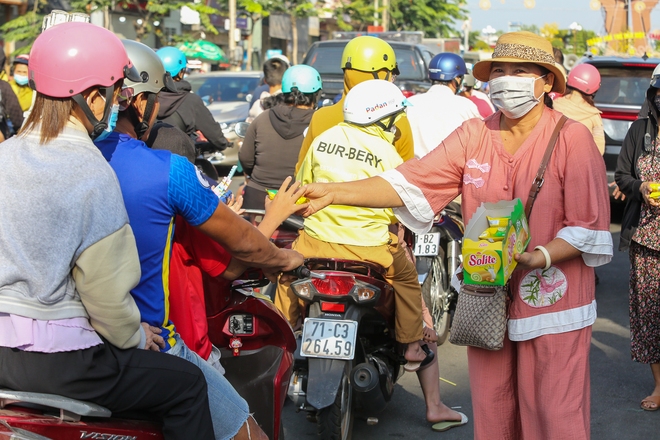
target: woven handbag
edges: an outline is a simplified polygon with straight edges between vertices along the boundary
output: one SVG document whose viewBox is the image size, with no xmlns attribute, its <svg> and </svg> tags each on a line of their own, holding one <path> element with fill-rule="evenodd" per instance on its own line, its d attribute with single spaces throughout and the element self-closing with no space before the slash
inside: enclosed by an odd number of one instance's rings
<svg viewBox="0 0 660 440">
<path fill-rule="evenodd" d="M 498 350 L 502 348 L 506 332 L 508 317 L 508 298 L 510 290 L 508 284 L 504 286 L 461 285 L 448 341 L 455 345 L 471 346 L 491 350 Z M 544 181 L 543 176 L 560 131 L 567 119 L 562 115 L 556 126 L 550 140 L 536 176 L 533 182 L 525 208 L 525 214 L 529 220 L 534 202 Z"/>
<path fill-rule="evenodd" d="M 507 324 L 507 286 L 494 286 L 462 285 L 458 298 L 449 338 L 450 342 L 455 345 L 473 346 L 490 350 L 498 350 L 502 348 Z"/>
</svg>

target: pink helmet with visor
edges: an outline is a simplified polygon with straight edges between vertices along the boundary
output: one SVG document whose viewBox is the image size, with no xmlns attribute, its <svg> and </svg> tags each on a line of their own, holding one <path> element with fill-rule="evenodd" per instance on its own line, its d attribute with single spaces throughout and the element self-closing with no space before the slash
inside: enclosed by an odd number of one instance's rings
<svg viewBox="0 0 660 440">
<path fill-rule="evenodd" d="M 53 26 L 38 36 L 31 48 L 29 66 L 29 80 L 31 87 L 44 95 L 56 98 L 72 97 L 93 86 L 109 87 L 124 77 L 137 81 L 141 80 L 137 71 L 133 66 L 120 39 L 111 32 L 101 27 L 89 23 L 77 22 L 68 22 Z"/>
<path fill-rule="evenodd" d="M 588 95 L 592 95 L 600 88 L 601 80 L 600 74 L 597 68 L 590 64 L 584 63 L 576 66 L 571 70 L 568 76 L 567 85 Z"/>
</svg>

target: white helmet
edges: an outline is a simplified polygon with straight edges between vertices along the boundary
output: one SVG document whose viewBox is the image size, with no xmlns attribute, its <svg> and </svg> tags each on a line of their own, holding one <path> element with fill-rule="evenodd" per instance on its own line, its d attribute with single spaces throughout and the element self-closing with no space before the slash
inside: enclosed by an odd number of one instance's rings
<svg viewBox="0 0 660 440">
<path fill-rule="evenodd" d="M 652 74 L 652 79 L 651 77 L 650 85 L 656 88 L 660 88 L 660 64 L 655 67 L 655 68 Z"/>
<path fill-rule="evenodd" d="M 403 111 L 410 104 L 399 88 L 391 82 L 384 80 L 378 80 L 374 79 L 363 82 L 352 88 L 348 93 L 344 101 L 343 112 L 345 121 L 358 125 L 370 125 L 386 117 Z"/>
</svg>

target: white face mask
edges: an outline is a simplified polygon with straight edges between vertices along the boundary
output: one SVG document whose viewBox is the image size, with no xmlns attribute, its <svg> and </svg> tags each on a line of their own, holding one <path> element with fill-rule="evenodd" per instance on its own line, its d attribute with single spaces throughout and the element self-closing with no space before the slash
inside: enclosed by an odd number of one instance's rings
<svg viewBox="0 0 660 440">
<path fill-rule="evenodd" d="M 537 78 L 529 77 L 507 76 L 499 77 L 494 79 L 489 82 L 490 92 L 490 98 L 494 105 L 501 109 L 505 116 L 511 119 L 517 119 L 522 117 L 528 113 L 540 100 L 544 94 L 543 92 L 537 99 L 534 89 L 536 80 L 543 78 L 545 75 Z"/>
</svg>

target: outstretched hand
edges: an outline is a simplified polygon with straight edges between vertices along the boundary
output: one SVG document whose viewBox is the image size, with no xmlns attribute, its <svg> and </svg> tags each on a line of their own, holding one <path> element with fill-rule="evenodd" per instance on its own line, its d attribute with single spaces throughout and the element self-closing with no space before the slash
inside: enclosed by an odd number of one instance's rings
<svg viewBox="0 0 660 440">
<path fill-rule="evenodd" d="M 245 212 L 245 209 L 242 209 L 243 202 L 243 198 L 241 194 L 237 197 L 232 193 L 230 197 L 227 200 L 226 204 L 230 209 L 236 213 L 236 214 L 241 215 Z"/>
<path fill-rule="evenodd" d="M 265 202 L 266 215 L 273 216 L 278 219 L 280 223 L 290 216 L 307 208 L 307 203 L 301 204 L 296 204 L 297 200 L 304 196 L 304 189 L 300 186 L 300 182 L 295 182 L 291 185 L 292 177 L 288 176 L 283 182 L 273 200 L 271 200 L 267 195 Z"/>
<path fill-rule="evenodd" d="M 308 217 L 333 203 L 333 196 L 330 190 L 330 184 L 322 183 L 312 183 L 303 187 L 305 191 L 304 196 L 309 200 L 307 208 L 302 212 L 303 217 Z"/>
</svg>

